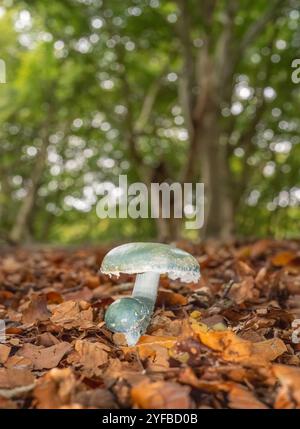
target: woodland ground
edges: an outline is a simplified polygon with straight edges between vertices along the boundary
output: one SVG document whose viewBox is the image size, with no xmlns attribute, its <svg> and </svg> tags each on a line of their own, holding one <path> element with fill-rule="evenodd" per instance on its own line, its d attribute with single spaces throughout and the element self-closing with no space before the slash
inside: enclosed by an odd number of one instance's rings
<svg viewBox="0 0 300 429">
<path fill-rule="evenodd" d="M 133 277 L 121 276 L 118 280 L 97 274 L 106 248 L 63 249 L 43 248 L 3 248 L 0 252 L 0 318 L 6 321 L 6 341 L 0 344 L 0 408 L 218 408 L 300 408 L 300 337 L 295 319 L 300 319 L 300 241 L 284 241 L 262 240 L 248 244 L 222 245 L 214 242 L 196 245 L 186 242 L 176 244 L 195 255 L 200 263 L 202 276 L 198 284 L 185 284 L 162 277 L 155 313 L 148 331 L 135 348 L 126 347 L 121 336 L 112 334 L 105 328 L 103 320 L 106 308 L 115 299 L 131 292 Z"/>
</svg>

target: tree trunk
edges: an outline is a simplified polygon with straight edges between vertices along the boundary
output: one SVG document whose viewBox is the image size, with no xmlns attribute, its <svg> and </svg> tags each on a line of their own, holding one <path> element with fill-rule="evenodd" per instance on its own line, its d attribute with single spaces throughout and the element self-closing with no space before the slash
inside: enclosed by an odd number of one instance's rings
<svg viewBox="0 0 300 429">
<path fill-rule="evenodd" d="M 168 219 L 164 219 L 160 217 L 160 218 L 156 219 L 157 235 L 157 239 L 159 242 L 163 242 L 170 243 L 168 242 L 179 240 L 181 237 L 181 233 L 180 235 L 182 220 L 180 219 L 173 219 L 175 218 Z"/>
<path fill-rule="evenodd" d="M 45 137 L 43 140 L 40 150 L 35 163 L 27 190 L 27 193 L 21 204 L 20 208 L 17 214 L 15 222 L 13 226 L 9 235 L 10 241 L 14 243 L 19 243 L 25 235 L 27 231 L 27 226 L 33 210 L 36 196 L 41 178 L 42 178 L 47 156 L 48 139 Z"/>
<path fill-rule="evenodd" d="M 0 196 L 0 210 L 1 230 L 3 227 L 3 231 L 1 231 L 1 238 L 7 239 L 7 235 L 5 231 L 6 231 L 7 225 L 6 218 L 9 218 L 8 213 L 8 207 L 7 201 L 8 197 L 11 193 L 11 188 L 8 180 L 8 176 L 6 172 L 4 170 L 1 175 L 2 176 L 0 182 L 1 189 Z"/>
<path fill-rule="evenodd" d="M 180 203 L 174 200 L 174 197 L 171 192 L 170 201 L 170 218 L 163 218 L 162 196 L 159 194 L 159 212 L 158 210 L 159 217 L 155 219 L 156 221 L 157 233 L 157 237 L 160 242 L 170 242 L 175 240 L 180 239 L 181 233 L 182 222 L 182 218 L 174 218 L 175 203 Z"/>
<path fill-rule="evenodd" d="M 228 163 L 226 156 L 226 146 L 221 144 L 219 136 L 215 125 L 206 130 L 208 132 L 201 135 L 201 162 L 202 179 L 205 185 L 205 221 L 203 233 L 204 238 L 219 238 L 225 240 L 230 239 L 233 233 L 234 217 L 233 208 L 232 191 L 230 188 L 230 175 Z"/>
</svg>

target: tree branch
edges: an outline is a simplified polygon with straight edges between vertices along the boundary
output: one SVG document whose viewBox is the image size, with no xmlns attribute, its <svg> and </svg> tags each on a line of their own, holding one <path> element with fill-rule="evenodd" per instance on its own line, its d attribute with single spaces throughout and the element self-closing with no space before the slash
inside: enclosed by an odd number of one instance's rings
<svg viewBox="0 0 300 429">
<path fill-rule="evenodd" d="M 159 76 L 152 84 L 149 89 L 144 98 L 139 116 L 135 122 L 134 129 L 134 133 L 137 134 L 141 133 L 143 129 L 146 125 L 150 118 L 156 100 L 161 87 L 162 79 L 166 72 L 169 65 L 170 64 L 166 64 Z"/>
</svg>

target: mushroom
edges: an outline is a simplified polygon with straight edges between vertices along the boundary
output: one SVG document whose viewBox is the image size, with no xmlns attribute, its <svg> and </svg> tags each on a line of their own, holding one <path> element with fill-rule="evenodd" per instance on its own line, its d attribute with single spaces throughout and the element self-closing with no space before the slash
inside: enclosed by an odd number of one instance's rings
<svg viewBox="0 0 300 429">
<path fill-rule="evenodd" d="M 140 337 L 146 330 L 151 318 L 156 300 L 160 275 L 167 274 L 170 279 L 178 279 L 184 282 L 197 282 L 200 276 L 199 264 L 195 258 L 187 252 L 170 245 L 157 243 L 129 243 L 115 248 L 108 252 L 104 258 L 101 267 L 101 272 L 105 274 L 118 276 L 122 273 L 131 274 L 137 274 L 133 290 L 132 296 L 119 299 L 112 303 L 107 310 L 105 317 L 106 326 L 112 331 L 124 334 L 128 345 L 132 346 L 136 344 Z"/>
</svg>

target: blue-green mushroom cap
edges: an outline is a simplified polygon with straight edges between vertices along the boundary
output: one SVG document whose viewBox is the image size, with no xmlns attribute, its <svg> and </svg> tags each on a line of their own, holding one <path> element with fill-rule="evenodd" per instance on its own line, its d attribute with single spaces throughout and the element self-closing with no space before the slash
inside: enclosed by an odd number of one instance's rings
<svg viewBox="0 0 300 429">
<path fill-rule="evenodd" d="M 199 279 L 200 275 L 199 263 L 192 255 L 185 251 L 170 245 L 158 243 L 146 243 L 139 242 L 121 245 L 108 252 L 102 261 L 101 272 L 105 274 L 118 276 L 122 273 L 131 274 L 153 272 L 161 274 L 167 274 L 170 279 L 178 279 L 187 283 L 192 282 L 196 283 Z"/>
<path fill-rule="evenodd" d="M 115 302 L 111 304 L 107 311 L 105 315 L 105 321 L 106 325 L 111 331 L 116 332 L 126 333 L 132 331 L 140 330 L 141 334 L 141 327 L 146 326 L 149 322 L 151 315 L 151 308 L 144 302 L 140 299 L 135 298 L 131 297 L 125 297 L 115 301 Z"/>
</svg>

